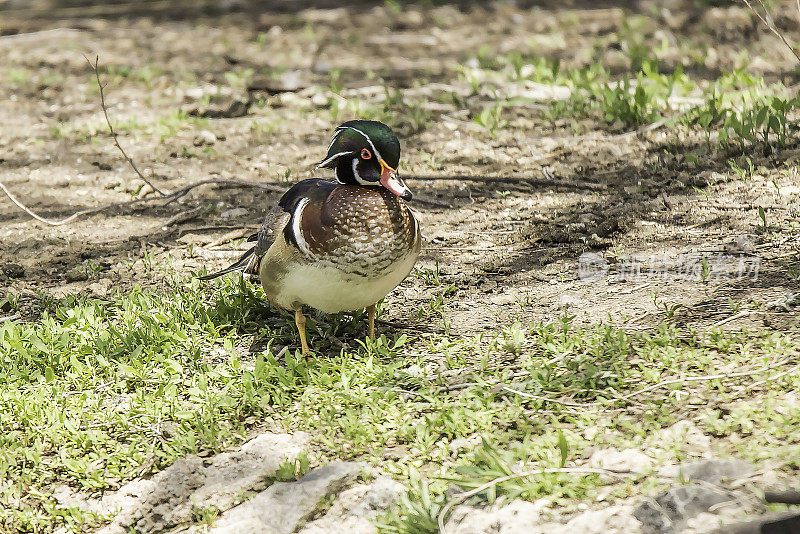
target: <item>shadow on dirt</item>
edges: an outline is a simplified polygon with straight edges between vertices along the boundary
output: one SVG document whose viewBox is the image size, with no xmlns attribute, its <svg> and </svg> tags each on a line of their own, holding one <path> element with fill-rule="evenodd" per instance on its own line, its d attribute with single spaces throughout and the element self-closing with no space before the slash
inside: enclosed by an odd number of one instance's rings
<svg viewBox="0 0 800 534">
<path fill-rule="evenodd" d="M 11 15 L 34 15 L 42 20 L 87 19 L 118 19 L 135 16 L 148 16 L 163 20 L 187 20 L 239 13 L 250 14 L 266 13 L 291 14 L 306 9 L 330 10 L 342 8 L 362 10 L 386 6 L 384 0 L 286 0 L 279 2 L 268 0 L 250 0 L 220 1 L 210 0 L 202 2 L 191 0 L 179 0 L 131 3 L 126 1 L 112 2 L 95 2 L 91 0 L 54 0 L 39 2 L 31 6 L 24 2 L 12 0 L 0 8 L 0 12 L 6 11 Z M 637 12 L 640 3 L 631 0 L 601 1 L 578 0 L 570 2 L 523 0 L 516 3 L 517 8 L 567 9 L 598 10 L 613 8 L 621 8 Z M 479 9 L 492 10 L 502 8 L 505 2 L 498 0 L 421 0 L 403 2 L 403 5 L 425 8 L 449 5 L 464 11 Z"/>
</svg>

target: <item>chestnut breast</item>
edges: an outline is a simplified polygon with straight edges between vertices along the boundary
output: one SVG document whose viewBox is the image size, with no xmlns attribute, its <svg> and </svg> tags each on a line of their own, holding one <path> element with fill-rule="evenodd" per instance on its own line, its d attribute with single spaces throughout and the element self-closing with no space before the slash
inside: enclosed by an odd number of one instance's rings
<svg viewBox="0 0 800 534">
<path fill-rule="evenodd" d="M 321 202 L 310 202 L 302 212 L 300 227 L 311 255 L 307 260 L 330 265 L 353 275 L 370 278 L 383 276 L 397 262 L 419 250 L 420 240 L 418 224 L 403 200 L 381 187 L 366 187 L 351 185 L 339 185 Z"/>
</svg>

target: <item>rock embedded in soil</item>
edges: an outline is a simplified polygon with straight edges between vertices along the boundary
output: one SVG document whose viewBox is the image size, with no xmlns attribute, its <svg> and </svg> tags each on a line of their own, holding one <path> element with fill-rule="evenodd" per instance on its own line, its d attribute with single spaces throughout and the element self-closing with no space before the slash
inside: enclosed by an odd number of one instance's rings
<svg viewBox="0 0 800 534">
<path fill-rule="evenodd" d="M 111 289 L 113 285 L 113 281 L 108 278 L 103 278 L 89 285 L 87 289 L 94 295 L 98 297 L 104 297 L 108 294 Z"/>
<path fill-rule="evenodd" d="M 23 266 L 15 263 L 6 263 L 0 270 L 1 278 L 5 278 L 14 279 L 24 278 L 25 274 L 25 270 Z"/>
<path fill-rule="evenodd" d="M 230 510 L 214 522 L 214 526 L 206 531 L 211 534 L 289 534 L 296 531 L 303 521 L 313 514 L 323 499 L 340 491 L 355 480 L 361 470 L 357 464 L 344 462 L 334 462 L 311 471 L 302 478 L 294 482 L 280 482 L 274 484 L 251 499 Z"/>
<path fill-rule="evenodd" d="M 303 71 L 295 70 L 284 72 L 279 77 L 260 76 L 256 77 L 247 84 L 247 92 L 263 92 L 269 94 L 276 94 L 286 92 L 296 92 L 309 86 L 308 82 L 305 78 Z"/>
<path fill-rule="evenodd" d="M 665 491 L 653 498 L 647 498 L 636 507 L 633 514 L 642 524 L 644 533 L 661 534 L 671 534 L 675 532 L 680 532 L 685 522 L 703 512 L 710 510 L 713 506 L 733 500 L 733 496 L 727 492 L 699 485 L 695 484 L 676 487 Z"/>
<path fill-rule="evenodd" d="M 445 526 L 442 534 L 481 534 L 491 532 L 506 534 L 531 534 L 539 532 L 538 526 L 542 504 L 532 503 L 521 500 L 516 500 L 505 506 L 481 509 L 468 506 L 459 506 L 455 508 Z"/>
<path fill-rule="evenodd" d="M 133 530 L 141 534 L 161 532 L 171 527 L 191 521 L 194 510 L 212 507 L 222 511 L 232 508 L 247 492 L 259 491 L 265 487 L 284 462 L 296 459 L 306 448 L 309 438 L 305 433 L 287 434 L 264 433 L 249 441 L 236 451 L 223 453 L 207 458 L 191 455 L 177 461 L 171 466 L 147 480 L 142 479 L 134 480 L 112 494 L 106 496 L 99 502 L 88 502 L 80 507 L 106 515 L 114 516 L 112 522 L 99 530 L 99 534 L 121 534 Z"/>
<path fill-rule="evenodd" d="M 687 481 L 700 481 L 718 485 L 724 479 L 734 480 L 748 476 L 755 471 L 755 467 L 746 461 L 732 458 L 728 459 L 712 459 L 665 466 L 658 471 L 659 476 L 671 478 L 681 478 Z"/>
<path fill-rule="evenodd" d="M 405 489 L 403 485 L 381 475 L 370 482 L 352 486 L 362 472 L 361 465 L 350 462 L 335 462 L 313 469 L 297 481 L 274 482 L 274 476 L 286 461 L 293 461 L 306 451 L 311 437 L 300 431 L 295 434 L 264 433 L 244 444 L 240 449 L 206 458 L 192 455 L 180 459 L 168 468 L 149 479 L 137 479 L 99 500 L 88 499 L 63 486 L 55 489 L 54 496 L 62 508 L 76 508 L 110 517 L 112 522 L 98 530 L 98 534 L 149 533 L 282 534 L 297 532 L 304 534 L 330 534 L 344 532 L 351 534 L 376 534 L 375 520 L 397 503 Z M 208 510 L 219 515 L 209 524 L 197 520 L 207 515 Z"/>
<path fill-rule="evenodd" d="M 630 505 L 614 505 L 598 510 L 589 510 L 573 516 L 565 523 L 553 522 L 540 522 L 540 512 L 543 507 L 544 500 L 533 503 L 517 500 L 505 506 L 480 509 L 467 506 L 460 506 L 454 509 L 450 519 L 445 526 L 443 534 L 642 534 L 641 524 L 633 515 L 634 507 Z"/>
<path fill-rule="evenodd" d="M 642 531 L 640 522 L 633 515 L 634 507 L 629 505 L 614 505 L 600 510 L 590 510 L 577 515 L 560 528 L 548 529 L 543 529 L 541 534 L 572 534 L 576 533 L 587 534 L 610 534 L 614 533 L 625 534 L 638 534 Z"/>
<path fill-rule="evenodd" d="M 67 270 L 64 274 L 65 278 L 67 282 L 75 282 L 88 280 L 89 276 L 84 266 L 83 265 L 79 265 Z"/>
<path fill-rule="evenodd" d="M 377 477 L 371 484 L 360 484 L 341 493 L 324 516 L 309 523 L 300 530 L 298 534 L 331 534 L 337 532 L 346 532 L 350 534 L 377 534 L 377 529 L 373 521 L 385 513 L 399 501 L 401 495 L 405 490 L 403 485 L 387 477 Z"/>
<path fill-rule="evenodd" d="M 193 144 L 196 147 L 213 145 L 217 140 L 217 138 L 213 132 L 206 130 L 202 130 L 194 137 Z"/>
<path fill-rule="evenodd" d="M 619 450 L 611 448 L 597 450 L 593 453 L 589 461 L 592 467 L 604 469 L 616 472 L 624 472 L 643 473 L 651 470 L 652 466 L 652 459 L 640 451 L 633 449 L 629 449 Z"/>
</svg>

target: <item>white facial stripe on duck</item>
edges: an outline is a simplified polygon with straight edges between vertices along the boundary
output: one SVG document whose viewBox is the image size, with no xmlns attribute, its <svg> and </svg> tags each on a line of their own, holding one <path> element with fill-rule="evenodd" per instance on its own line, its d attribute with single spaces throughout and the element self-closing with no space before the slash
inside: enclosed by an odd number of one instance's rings
<svg viewBox="0 0 800 534">
<path fill-rule="evenodd" d="M 366 138 L 372 149 L 375 156 L 378 160 L 382 159 L 379 152 L 376 148 L 370 137 L 366 134 L 360 130 L 356 128 L 351 126 L 346 127 L 341 129 L 342 132 L 345 128 L 353 130 L 357 132 Z"/>
<path fill-rule="evenodd" d="M 315 167 L 319 169 L 323 167 L 337 158 L 341 156 L 348 155 L 354 153 L 351 151 L 344 151 L 333 155 L 329 157 L 320 163 Z M 332 141 L 331 145 L 334 142 Z M 335 141 L 335 136 L 334 139 Z"/>
</svg>

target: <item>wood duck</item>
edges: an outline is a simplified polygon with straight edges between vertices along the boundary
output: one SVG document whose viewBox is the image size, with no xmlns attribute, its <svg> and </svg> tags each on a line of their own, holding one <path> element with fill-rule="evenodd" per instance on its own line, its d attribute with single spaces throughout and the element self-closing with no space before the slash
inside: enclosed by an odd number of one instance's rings
<svg viewBox="0 0 800 534">
<path fill-rule="evenodd" d="M 375 305 L 409 274 L 420 253 L 422 239 L 418 222 L 405 203 L 413 195 L 397 174 L 401 145 L 392 130 L 380 121 L 352 120 L 342 124 L 335 131 L 324 159 L 316 168 L 333 168 L 336 180 L 308 179 L 294 185 L 267 215 L 259 232 L 249 238 L 257 243 L 235 263 L 222 271 L 201 277 L 206 280 L 237 270 L 259 276 L 267 297 L 273 305 L 286 310 L 293 310 L 304 357 L 309 353 L 302 308 L 305 304 L 328 314 L 367 308 L 370 337 L 375 338 Z"/>
</svg>

